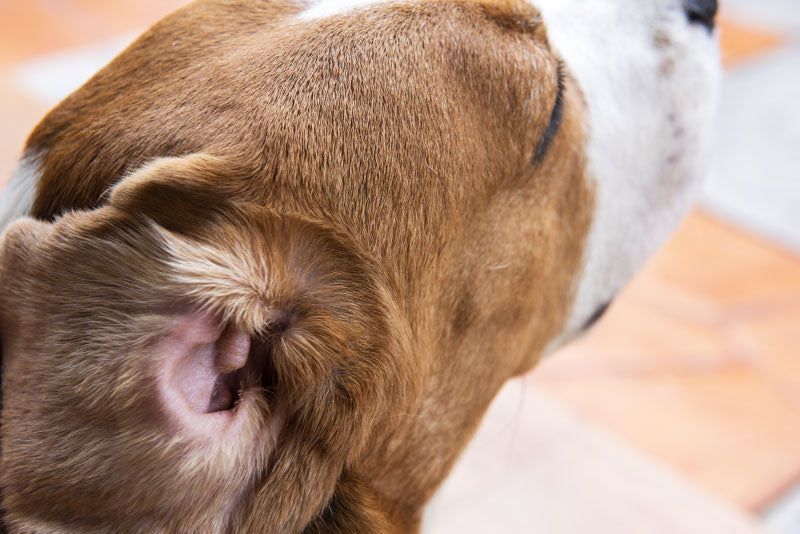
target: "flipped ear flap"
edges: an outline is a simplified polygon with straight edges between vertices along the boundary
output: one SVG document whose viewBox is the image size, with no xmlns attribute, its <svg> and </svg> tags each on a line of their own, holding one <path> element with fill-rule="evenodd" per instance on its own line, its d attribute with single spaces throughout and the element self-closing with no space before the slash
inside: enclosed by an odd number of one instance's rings
<svg viewBox="0 0 800 534">
<path fill-rule="evenodd" d="M 3 394 L 2 382 L 3 374 L 3 350 L 2 331 L 0 331 L 0 438 L 2 435 L 2 420 Z"/>
<path fill-rule="evenodd" d="M 4 346 L 7 348 L 9 330 L 13 327 L 8 313 L 14 310 L 17 297 L 17 281 L 26 274 L 26 266 L 30 251 L 36 244 L 50 234 L 53 225 L 26 217 L 22 217 L 11 224 L 0 237 L 0 413 L 3 406 L 3 373 L 6 363 L 4 356 Z"/>
<path fill-rule="evenodd" d="M 243 183 L 253 174 L 244 165 L 236 164 L 225 158 L 199 153 L 181 157 L 160 158 L 142 167 L 115 185 L 109 192 L 110 205 L 134 215 L 145 215 L 167 230 L 183 234 L 189 234 L 204 223 L 214 219 L 232 206 L 232 200 L 243 197 Z"/>
<path fill-rule="evenodd" d="M 6 418 L 3 412 L 5 391 L 3 379 L 4 369 L 8 363 L 5 358 L 4 349 L 8 349 L 10 332 L 13 327 L 8 313 L 13 311 L 16 298 L 16 285 L 13 277 L 25 274 L 25 259 L 31 247 L 39 240 L 48 234 L 53 225 L 41 222 L 25 217 L 11 224 L 0 238 L 0 421 Z M 6 520 L 7 512 L 4 499 L 5 489 L 0 486 L 0 534 L 7 534 Z M 0 443 L 3 436 L 3 428 L 0 423 Z M 0 448 L 0 460 L 4 451 Z"/>
</svg>

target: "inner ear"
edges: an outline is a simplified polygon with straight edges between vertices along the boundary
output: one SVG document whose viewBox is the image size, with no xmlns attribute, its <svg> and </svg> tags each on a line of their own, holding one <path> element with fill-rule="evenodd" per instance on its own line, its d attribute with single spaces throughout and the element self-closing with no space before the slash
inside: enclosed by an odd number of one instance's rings
<svg viewBox="0 0 800 534">
<path fill-rule="evenodd" d="M 231 328 L 220 327 L 212 317 L 205 315 L 180 318 L 171 330 L 167 341 L 163 347 L 164 353 L 161 358 L 164 363 L 165 383 L 166 387 L 179 397 L 175 401 L 185 404 L 185 408 L 199 414 L 210 413 L 232 409 L 238 386 L 235 375 L 246 366 L 250 347 L 250 335 Z"/>
<path fill-rule="evenodd" d="M 249 334 L 230 325 L 224 325 L 216 314 L 204 312 L 197 312 L 173 319 L 167 330 L 166 336 L 154 348 L 150 360 L 154 361 L 159 404 L 171 420 L 186 430 L 211 437 L 217 437 L 226 431 L 229 424 L 235 420 L 240 403 L 246 390 L 260 389 L 267 364 L 264 354 L 252 340 Z"/>
</svg>

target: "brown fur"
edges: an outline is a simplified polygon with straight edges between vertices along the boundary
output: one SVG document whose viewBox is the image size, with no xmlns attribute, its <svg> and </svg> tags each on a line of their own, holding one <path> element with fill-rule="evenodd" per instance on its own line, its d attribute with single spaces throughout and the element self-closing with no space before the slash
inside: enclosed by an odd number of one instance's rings
<svg viewBox="0 0 800 534">
<path fill-rule="evenodd" d="M 422 509 L 470 437 L 493 396 L 507 379 L 530 368 L 564 321 L 592 210 L 592 192 L 585 175 L 580 97 L 569 81 L 563 124 L 543 162 L 532 162 L 556 96 L 555 62 L 536 12 L 515 3 L 443 2 L 378 7 L 351 15 L 289 24 L 298 6 L 268 2 L 200 1 L 161 22 L 44 119 L 29 138 L 28 153 L 38 155 L 43 173 L 32 213 L 44 222 L 20 221 L 5 235 L 0 270 L 0 324 L 3 350 L 2 489 L 10 532 L 415 533 Z M 256 399 L 242 438 L 231 448 L 196 442 L 173 426 L 153 403 L 147 351 L 157 344 L 172 316 L 199 308 L 212 309 L 258 342 L 274 367 L 275 390 L 247 392 Z"/>
</svg>

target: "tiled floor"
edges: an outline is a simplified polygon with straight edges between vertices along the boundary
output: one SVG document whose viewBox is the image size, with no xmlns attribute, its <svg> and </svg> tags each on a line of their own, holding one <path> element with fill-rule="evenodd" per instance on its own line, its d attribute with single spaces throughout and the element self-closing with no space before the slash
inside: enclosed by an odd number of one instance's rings
<svg viewBox="0 0 800 534">
<path fill-rule="evenodd" d="M 476 435 L 426 512 L 424 534 L 766 534 L 765 530 L 745 511 L 736 509 L 718 497 L 693 485 L 681 476 L 597 425 L 573 414 L 557 399 L 549 398 L 523 378 L 510 382 L 498 395 Z"/>
<path fill-rule="evenodd" d="M 179 0 L 1 0 L 0 5 L 0 59 L 5 64 L 12 64 L 45 53 L 66 48 L 89 44 L 100 40 L 114 37 L 123 32 L 138 28 L 145 28 L 165 15 L 188 2 Z"/>
<path fill-rule="evenodd" d="M 584 418 L 619 435 L 641 451 L 657 458 L 701 487 L 748 511 L 763 512 L 779 501 L 800 478 L 800 257 L 788 250 L 800 250 L 800 160 L 795 151 L 800 145 L 800 63 L 800 7 L 795 0 L 729 0 L 724 22 L 723 43 L 728 70 L 722 104 L 719 172 L 709 183 L 703 209 L 693 214 L 674 238 L 615 304 L 607 317 L 588 338 L 549 359 L 526 381 Z M 181 4 L 183 0 L 0 0 L 0 188 L 8 179 L 27 132 L 67 86 L 48 86 L 61 57 L 49 55 L 69 50 L 72 58 L 89 55 L 133 31 L 138 31 Z M 792 512 L 781 513 L 782 532 L 793 532 Z"/>
<path fill-rule="evenodd" d="M 731 66 L 726 73 L 722 92 L 717 134 L 719 159 L 716 171 L 707 182 L 704 203 L 714 213 L 761 233 L 800 252 L 800 233 L 798 229 L 798 212 L 800 208 L 800 158 L 796 152 L 800 142 L 800 108 L 797 104 L 800 85 L 800 13 L 793 19 L 786 17 L 783 26 L 769 32 L 761 21 L 754 29 L 747 29 L 734 20 L 725 30 L 732 35 L 724 43 L 732 42 L 726 59 Z M 800 4 L 795 2 L 796 11 L 800 12 Z"/>
<path fill-rule="evenodd" d="M 800 491 L 790 491 L 800 480 L 800 167 L 800 4 L 790 0 L 729 0 L 723 19 L 723 46 L 726 71 L 719 117 L 717 170 L 707 185 L 702 211 L 696 212 L 630 287 L 591 336 L 545 362 L 530 380 L 587 418 L 603 424 L 704 487 L 750 511 L 768 513 L 776 533 L 800 533 Z"/>
<path fill-rule="evenodd" d="M 614 305 L 597 329 L 586 339 L 551 357 L 529 379 L 590 419 L 612 428 L 646 451 L 667 462 L 703 486 L 754 512 L 764 509 L 800 477 L 800 259 L 753 236 L 725 224 L 703 212 L 696 212 Z"/>
<path fill-rule="evenodd" d="M 26 136 L 41 116 L 52 106 L 52 102 L 34 99 L 18 81 L 26 63 L 42 55 L 94 44 L 100 41 L 118 38 L 120 34 L 143 29 L 187 2 L 183 0 L 24 0 L 0 0 L 0 120 L 4 126 L 0 130 L 0 188 L 7 183 Z"/>
</svg>

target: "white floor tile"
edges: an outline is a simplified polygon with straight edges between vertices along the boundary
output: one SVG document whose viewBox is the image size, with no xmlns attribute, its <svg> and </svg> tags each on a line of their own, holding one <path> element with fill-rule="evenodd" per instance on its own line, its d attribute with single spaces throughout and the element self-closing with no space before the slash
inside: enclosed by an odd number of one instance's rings
<svg viewBox="0 0 800 534">
<path fill-rule="evenodd" d="M 138 36 L 139 32 L 132 32 L 87 46 L 74 48 L 44 55 L 21 64 L 16 70 L 14 78 L 18 89 L 30 97 L 50 106 L 55 105 L 86 82 L 91 76 L 110 61 Z"/>
<path fill-rule="evenodd" d="M 762 234 L 800 253 L 800 46 L 770 54 L 757 61 L 749 63 L 726 74 L 723 86 L 717 134 L 717 168 L 706 185 L 703 203 L 712 211 L 733 222 Z"/>
<path fill-rule="evenodd" d="M 800 487 L 787 496 L 768 513 L 765 517 L 765 521 L 770 534 L 796 534 L 800 533 Z"/>
</svg>

